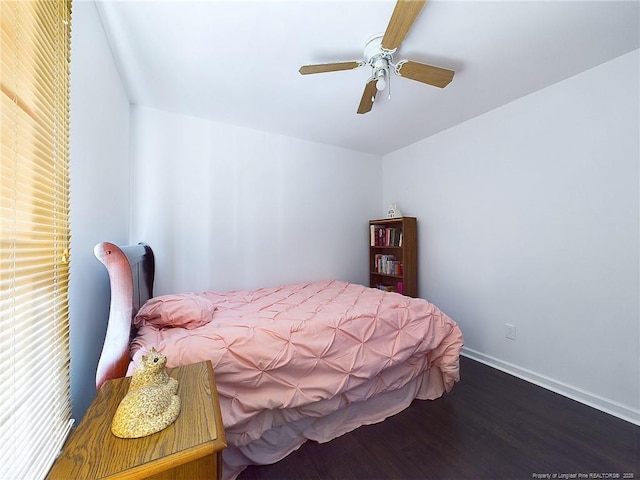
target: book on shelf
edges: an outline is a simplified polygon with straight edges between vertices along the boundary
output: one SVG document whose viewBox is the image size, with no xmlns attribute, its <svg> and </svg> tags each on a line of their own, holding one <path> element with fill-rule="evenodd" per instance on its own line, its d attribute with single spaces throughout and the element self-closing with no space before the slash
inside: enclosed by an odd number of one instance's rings
<svg viewBox="0 0 640 480">
<path fill-rule="evenodd" d="M 378 289 L 389 292 L 397 292 L 397 287 L 392 285 L 377 284 L 376 287 Z"/>
<path fill-rule="evenodd" d="M 370 246 L 383 246 L 402 247 L 402 228 L 388 227 L 381 225 L 372 224 L 370 227 Z"/>
<path fill-rule="evenodd" d="M 402 263 L 393 255 L 376 254 L 374 257 L 374 271 L 378 273 L 390 275 L 402 275 Z"/>
</svg>

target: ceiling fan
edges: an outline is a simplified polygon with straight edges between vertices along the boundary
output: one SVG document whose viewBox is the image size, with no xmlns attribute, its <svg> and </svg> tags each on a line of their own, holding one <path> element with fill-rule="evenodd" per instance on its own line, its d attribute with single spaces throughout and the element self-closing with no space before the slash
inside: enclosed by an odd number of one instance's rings
<svg viewBox="0 0 640 480">
<path fill-rule="evenodd" d="M 396 4 L 385 33 L 376 35 L 369 39 L 364 47 L 364 60 L 322 64 L 306 65 L 301 67 L 299 71 L 302 75 L 355 69 L 369 65 L 372 69 L 372 75 L 367 82 L 357 112 L 359 114 L 368 113 L 372 108 L 378 91 L 383 91 L 389 84 L 390 73 L 420 82 L 442 88 L 449 84 L 453 78 L 455 71 L 409 60 L 402 60 L 397 63 L 393 64 L 393 55 L 399 47 L 425 4 L 428 0 L 398 0 Z"/>
</svg>

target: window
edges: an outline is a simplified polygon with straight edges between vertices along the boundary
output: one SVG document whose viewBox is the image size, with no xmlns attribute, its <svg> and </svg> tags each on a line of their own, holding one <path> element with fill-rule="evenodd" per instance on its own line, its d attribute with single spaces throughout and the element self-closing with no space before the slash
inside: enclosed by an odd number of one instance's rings
<svg viewBox="0 0 640 480">
<path fill-rule="evenodd" d="M 70 429 L 69 333 L 67 288 L 69 271 L 69 189 L 68 185 L 69 131 L 69 77 L 71 0 L 1 0 L 0 5 L 1 42 L 0 47 L 0 363 L 0 460 L 3 478 L 20 479 L 44 478 Z"/>
</svg>

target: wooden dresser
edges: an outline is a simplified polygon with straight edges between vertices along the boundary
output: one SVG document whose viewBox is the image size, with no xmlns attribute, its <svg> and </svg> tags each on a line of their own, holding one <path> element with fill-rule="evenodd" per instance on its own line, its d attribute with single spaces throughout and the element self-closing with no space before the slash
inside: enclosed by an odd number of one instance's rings
<svg viewBox="0 0 640 480">
<path fill-rule="evenodd" d="M 123 439 L 115 437 L 110 430 L 112 418 L 120 402 L 127 392 L 131 378 L 123 378 L 105 382 L 81 423 L 68 441 L 47 478 L 52 480 L 125 479 L 221 479 L 221 454 L 226 445 L 213 370 L 209 361 L 171 369 L 168 373 L 179 381 L 178 394 L 181 400 L 181 412 L 175 423 L 157 433 L 139 439 Z"/>
</svg>

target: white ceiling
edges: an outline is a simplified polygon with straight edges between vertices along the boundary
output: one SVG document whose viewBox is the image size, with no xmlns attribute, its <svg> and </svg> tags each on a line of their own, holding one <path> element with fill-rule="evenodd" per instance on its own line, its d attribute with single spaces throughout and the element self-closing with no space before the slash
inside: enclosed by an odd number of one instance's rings
<svg viewBox="0 0 640 480">
<path fill-rule="evenodd" d="M 479 1 L 437 0 L 427 3 L 393 60 L 409 59 L 456 70 L 452 83 L 443 90 L 399 77 L 391 77 L 391 100 L 379 93 L 372 111 L 364 115 L 355 114 L 371 68 L 303 76 L 298 73 L 300 65 L 362 59 L 365 40 L 385 30 L 394 7 L 394 0 L 289 0 L 131 1 L 95 0 L 132 103 L 205 118 L 380 155 L 384 155 L 640 47 L 640 1 Z"/>
</svg>

